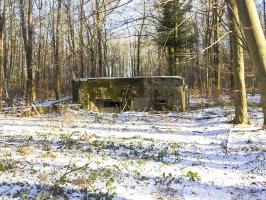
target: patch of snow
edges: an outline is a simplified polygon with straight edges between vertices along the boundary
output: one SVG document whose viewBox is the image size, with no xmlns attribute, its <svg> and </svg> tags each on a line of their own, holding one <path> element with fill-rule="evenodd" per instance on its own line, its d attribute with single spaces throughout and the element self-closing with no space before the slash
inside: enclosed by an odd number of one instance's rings
<svg viewBox="0 0 266 200">
<path fill-rule="evenodd" d="M 233 117 L 233 107 L 216 107 L 196 110 L 185 113 L 178 113 L 158 114 L 129 112 L 118 114 L 95 113 L 84 110 L 77 111 L 69 110 L 60 114 L 52 114 L 36 117 L 18 118 L 10 116 L 0 116 L 0 196 L 5 199 L 21 199 L 22 196 L 34 199 L 43 197 L 47 199 L 53 197 L 75 199 L 89 198 L 94 199 L 98 197 L 118 199 L 222 199 L 266 199 L 266 132 L 260 128 L 263 121 L 261 108 L 249 108 L 252 125 L 248 126 L 235 126 L 228 123 Z M 255 97 L 251 102 L 257 102 Z"/>
</svg>

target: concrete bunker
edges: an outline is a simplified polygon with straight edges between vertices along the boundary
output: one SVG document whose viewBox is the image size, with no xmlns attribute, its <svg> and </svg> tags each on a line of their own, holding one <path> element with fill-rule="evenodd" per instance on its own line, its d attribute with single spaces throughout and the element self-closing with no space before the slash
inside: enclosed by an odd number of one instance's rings
<svg viewBox="0 0 266 200">
<path fill-rule="evenodd" d="M 133 111 L 185 111 L 188 107 L 188 95 L 187 88 L 185 84 L 184 78 L 176 76 L 153 76 L 149 77 L 116 78 L 97 78 L 77 79 L 73 81 L 73 102 L 82 104 L 82 107 L 97 112 L 110 112 Z"/>
</svg>

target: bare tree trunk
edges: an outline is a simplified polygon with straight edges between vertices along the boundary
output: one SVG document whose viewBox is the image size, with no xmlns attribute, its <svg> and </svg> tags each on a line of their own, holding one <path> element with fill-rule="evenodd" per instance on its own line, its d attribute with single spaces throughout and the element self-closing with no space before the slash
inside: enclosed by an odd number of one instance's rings
<svg viewBox="0 0 266 200">
<path fill-rule="evenodd" d="M 102 42 L 103 41 L 102 34 L 102 20 L 100 15 L 101 11 L 101 3 L 100 5 L 99 0 L 96 0 L 96 28 L 97 42 L 96 47 L 97 45 L 97 59 L 98 57 L 97 63 L 98 61 L 99 76 L 101 77 L 105 76 L 104 69 L 103 55 Z"/>
<path fill-rule="evenodd" d="M 42 0 L 39 0 L 38 11 L 39 9 L 39 38 L 37 39 L 39 39 L 38 43 L 39 41 L 38 48 L 38 57 L 37 66 L 35 82 L 36 82 L 36 88 L 39 88 L 39 83 L 41 76 L 40 78 L 41 74 L 40 76 L 42 61 L 42 51 L 43 35 L 43 30 L 42 32 L 43 27 L 42 16 L 41 17 L 43 7 L 43 3 Z"/>
<path fill-rule="evenodd" d="M 243 43 L 241 37 L 241 32 L 239 20 L 239 16 L 235 0 L 228 0 L 228 8 L 230 24 L 230 27 L 233 32 L 232 37 L 231 35 L 232 41 L 231 39 L 232 47 L 232 61 L 234 76 L 234 94 L 235 112 L 235 116 L 233 122 L 236 124 L 247 124 L 249 123 L 247 111 L 247 102 L 246 93 L 244 65 L 244 60 Z"/>
<path fill-rule="evenodd" d="M 5 3 L 4 1 L 3 10 L 2 7 L 2 0 L 0 0 L 0 7 L 1 11 L 0 18 L 0 112 L 2 112 L 2 103 L 3 87 L 3 80 L 4 82 L 3 77 L 3 32 L 5 21 Z"/>
<path fill-rule="evenodd" d="M 263 104 L 264 122 L 264 126 L 266 129 L 266 42 L 263 31 L 257 11 L 256 6 L 254 1 L 250 0 L 236 0 L 241 22 L 243 26 L 245 37 L 246 38 L 249 52 L 249 54 L 253 63 L 254 69 L 258 83 L 262 99 Z"/>
<path fill-rule="evenodd" d="M 263 13 L 264 27 L 264 33 L 266 33 L 266 0 L 263 0 Z"/>
<path fill-rule="evenodd" d="M 214 46 L 214 60 L 215 78 L 215 85 L 218 96 L 219 95 L 221 94 L 221 73 L 220 56 L 220 47 L 219 43 L 216 43 Z M 213 0 L 213 5 L 214 9 L 213 13 L 214 17 L 214 40 L 215 42 L 218 41 L 220 32 L 220 24 L 219 7 L 219 0 Z"/>
<path fill-rule="evenodd" d="M 79 54 L 80 60 L 80 77 L 83 78 L 85 74 L 84 57 L 84 42 L 83 33 L 84 13 L 84 0 L 80 0 L 79 5 L 80 3 L 79 19 L 80 23 L 79 28 L 79 46 L 80 50 Z"/>
<path fill-rule="evenodd" d="M 144 26 L 146 15 L 146 1 L 144 0 L 143 5 L 143 14 L 142 18 L 143 17 L 139 32 L 138 31 L 137 40 L 137 68 L 136 66 L 137 70 L 137 76 L 140 76 L 141 74 L 140 66 L 141 64 L 141 40 L 143 32 Z"/>
<path fill-rule="evenodd" d="M 24 0 L 20 0 L 20 8 L 21 24 L 23 37 L 25 53 L 26 55 L 27 75 L 26 94 L 26 102 L 29 106 L 34 99 L 35 101 L 35 89 L 33 77 L 32 61 L 33 45 L 33 18 L 32 14 L 33 10 L 32 0 L 28 0 L 28 20 L 27 29 L 26 26 L 25 16 L 24 9 L 25 5 Z"/>
<path fill-rule="evenodd" d="M 59 53 L 60 37 L 59 33 L 60 31 L 61 15 L 61 8 L 62 4 L 61 0 L 58 0 L 57 11 L 57 15 L 55 31 L 55 50 L 54 55 L 55 73 L 55 93 L 56 99 L 59 99 L 61 94 L 61 89 L 60 74 L 60 60 Z"/>
<path fill-rule="evenodd" d="M 89 22 L 87 22 L 85 28 L 86 26 L 87 38 L 87 50 L 89 53 L 90 61 L 89 68 L 86 70 L 88 71 L 88 75 L 92 77 L 96 77 L 96 72 L 95 51 L 93 44 L 93 40 L 95 38 L 93 38 L 94 36 L 92 32 L 93 32 L 89 24 Z"/>
<path fill-rule="evenodd" d="M 75 32 L 72 17 L 71 7 L 72 1 L 69 0 L 66 5 L 67 15 L 69 32 L 69 40 L 71 55 L 71 59 L 70 63 L 72 72 L 72 77 L 75 78 L 78 76 L 78 70 L 76 62 L 76 58 L 75 51 L 76 53 L 75 36 Z"/>
<path fill-rule="evenodd" d="M 205 30 L 204 47 L 207 48 L 210 46 L 212 37 L 211 30 L 210 25 L 211 27 L 210 12 L 210 4 L 208 0 L 205 0 L 207 1 L 204 3 L 208 4 L 205 6 L 207 7 L 206 14 L 206 20 L 205 24 L 206 28 Z M 211 93 L 210 82 L 209 73 L 210 63 L 211 65 L 210 58 L 210 51 L 211 50 L 207 49 L 204 54 L 206 69 L 205 78 L 206 76 L 205 80 L 206 96 L 209 97 Z"/>
</svg>

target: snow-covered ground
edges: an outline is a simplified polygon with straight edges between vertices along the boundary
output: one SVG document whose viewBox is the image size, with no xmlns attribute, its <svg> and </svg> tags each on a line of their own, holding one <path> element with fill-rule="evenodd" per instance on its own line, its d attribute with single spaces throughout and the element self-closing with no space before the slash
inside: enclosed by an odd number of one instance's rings
<svg viewBox="0 0 266 200">
<path fill-rule="evenodd" d="M 261 129 L 262 123 L 262 110 L 253 105 L 249 110 L 252 126 L 235 126 L 228 123 L 233 117 L 233 109 L 229 107 L 219 107 L 200 109 L 184 113 L 133 113 L 107 114 L 93 113 L 83 110 L 78 111 L 70 110 L 60 114 L 52 114 L 39 117 L 18 118 L 10 116 L 0 116 L 0 197 L 4 199 L 47 199 L 55 197 L 62 199 L 96 199 L 100 197 L 119 199 L 191 199 L 231 199 L 266 199 L 266 131 Z M 259 99 L 249 97 L 252 102 Z M 194 99 L 192 103 L 198 103 Z"/>
</svg>

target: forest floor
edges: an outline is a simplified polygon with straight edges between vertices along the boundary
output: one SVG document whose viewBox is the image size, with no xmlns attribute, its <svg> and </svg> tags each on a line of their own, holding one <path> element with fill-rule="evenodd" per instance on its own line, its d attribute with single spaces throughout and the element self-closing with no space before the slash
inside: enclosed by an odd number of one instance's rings
<svg viewBox="0 0 266 200">
<path fill-rule="evenodd" d="M 184 113 L 132 113 L 108 114 L 94 113 L 83 110 L 68 110 L 62 113 L 20 118 L 8 115 L 0 115 L 0 197 L 4 199 L 51 199 L 55 197 L 59 199 L 111 199 L 205 199 L 238 199 L 242 200 L 259 199 L 266 199 L 266 131 L 261 129 L 262 123 L 262 111 L 259 105 L 259 96 L 249 97 L 249 114 L 251 121 L 251 126 L 234 126 L 228 123 L 233 118 L 233 109 L 230 103 L 221 104 L 202 98 L 192 98 L 191 103 L 196 107 L 209 104 L 208 108 L 200 108 Z M 229 102 L 225 97 L 224 101 Z"/>
</svg>

